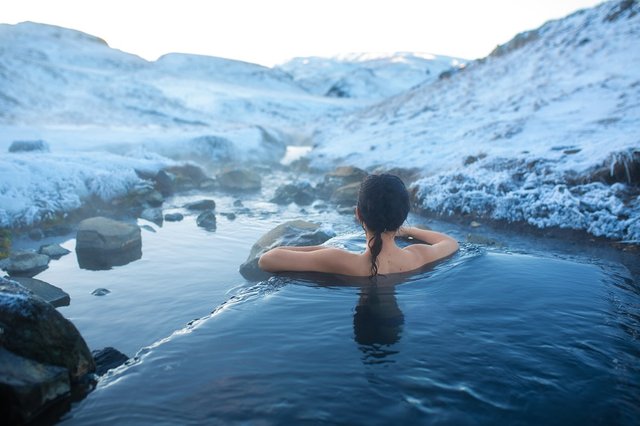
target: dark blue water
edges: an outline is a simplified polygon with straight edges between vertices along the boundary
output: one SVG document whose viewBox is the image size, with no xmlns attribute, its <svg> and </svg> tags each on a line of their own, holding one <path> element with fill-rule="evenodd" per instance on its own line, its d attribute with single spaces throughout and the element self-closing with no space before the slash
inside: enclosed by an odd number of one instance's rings
<svg viewBox="0 0 640 426">
<path fill-rule="evenodd" d="M 211 295 L 210 314 L 141 350 L 132 364 L 109 373 L 92 393 L 63 418 L 65 424 L 447 424 L 636 424 L 640 414 L 640 300 L 638 287 L 627 269 L 619 263 L 581 258 L 512 253 L 503 249 L 492 250 L 466 244 L 456 256 L 412 277 L 389 278 L 375 285 L 329 276 L 278 277 L 256 284 L 241 282 L 219 303 L 219 295 Z M 346 239 L 346 245 L 361 246 L 361 238 Z"/>
</svg>

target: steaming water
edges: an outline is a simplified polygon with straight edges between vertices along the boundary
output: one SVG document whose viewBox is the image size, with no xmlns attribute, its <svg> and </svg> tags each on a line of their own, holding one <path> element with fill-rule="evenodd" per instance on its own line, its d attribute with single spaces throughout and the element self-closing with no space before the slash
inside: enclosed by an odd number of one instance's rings
<svg viewBox="0 0 640 426">
<path fill-rule="evenodd" d="M 276 277 L 261 283 L 248 283 L 236 272 L 256 238 L 281 221 L 302 216 L 298 208 L 244 201 L 252 213 L 231 221 L 218 213 L 218 230 L 212 233 L 196 228 L 193 215 L 178 223 L 167 223 L 155 233 L 143 231 L 143 259 L 108 271 L 81 271 L 73 254 L 63 258 L 37 277 L 62 287 L 71 294 L 71 305 L 60 310 L 77 325 L 92 349 L 113 346 L 135 358 L 132 364 L 106 374 L 93 392 L 63 417 L 63 424 L 407 424 L 634 424 L 640 414 L 640 299 L 637 280 L 622 263 L 554 252 L 546 254 L 530 240 L 528 250 L 492 249 L 466 243 L 456 256 L 414 276 L 382 281 L 376 286 L 337 277 L 310 275 Z M 364 242 L 351 218 L 308 208 L 304 218 L 333 223 L 345 246 L 358 249 Z M 233 211 L 232 197 L 216 197 L 218 212 Z M 90 295 L 94 287 L 107 287 L 112 293 L 101 297 Z M 465 231 L 446 224 L 443 230 L 459 237 Z M 176 207 L 193 198 L 183 197 L 172 200 Z M 73 239 L 63 244 L 73 249 Z"/>
</svg>

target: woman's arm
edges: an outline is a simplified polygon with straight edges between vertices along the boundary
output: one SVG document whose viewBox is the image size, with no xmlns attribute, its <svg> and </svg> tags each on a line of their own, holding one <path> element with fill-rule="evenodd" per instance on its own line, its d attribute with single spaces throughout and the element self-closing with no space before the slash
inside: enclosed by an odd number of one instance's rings
<svg viewBox="0 0 640 426">
<path fill-rule="evenodd" d="M 326 246 L 317 245 L 315 246 L 280 246 L 273 249 L 274 250 L 287 250 L 292 251 L 307 252 L 320 250 L 329 248 Z"/>
<path fill-rule="evenodd" d="M 429 246 L 414 245 L 409 247 L 419 247 L 412 250 L 420 250 L 429 258 L 428 262 L 434 261 L 448 256 L 454 253 L 458 250 L 459 246 L 457 241 L 446 234 L 434 231 L 421 229 L 414 227 L 401 227 L 398 231 L 398 236 L 403 237 L 411 237 L 429 244 Z"/>
<path fill-rule="evenodd" d="M 343 274 L 348 274 L 350 264 L 353 254 L 337 248 L 321 246 L 309 246 L 307 247 L 277 247 L 261 255 L 258 264 L 261 269 L 268 272 L 300 271 L 319 272 L 325 272 Z"/>
</svg>

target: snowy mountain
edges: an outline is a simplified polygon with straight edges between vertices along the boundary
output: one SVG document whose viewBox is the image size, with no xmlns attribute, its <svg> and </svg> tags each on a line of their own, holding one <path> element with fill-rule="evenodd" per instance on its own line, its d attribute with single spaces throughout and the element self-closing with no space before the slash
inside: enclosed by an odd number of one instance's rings
<svg viewBox="0 0 640 426">
<path fill-rule="evenodd" d="M 416 184 L 418 202 L 424 209 L 442 214 L 464 213 L 500 220 L 526 222 L 539 227 L 555 226 L 587 230 L 593 234 L 632 240 L 640 240 L 640 201 L 637 196 L 640 178 L 640 3 L 631 1 L 605 3 L 595 8 L 578 12 L 564 19 L 549 22 L 538 29 L 521 34 L 486 58 L 468 64 L 457 72 L 445 73 L 435 83 L 427 83 L 343 118 L 340 123 L 324 130 L 318 137 L 319 148 L 313 152 L 315 165 L 326 166 L 337 161 L 365 166 L 402 167 L 417 168 L 425 178 Z"/>
<path fill-rule="evenodd" d="M 464 64 L 453 58 L 406 54 L 349 56 L 334 58 L 299 58 L 272 69 L 249 63 L 195 55 L 169 54 L 153 62 L 111 48 L 101 39 L 72 30 L 40 24 L 0 25 L 0 162 L 0 227 L 30 224 L 78 207 L 91 196 L 107 200 L 134 190 L 142 182 L 133 169 L 150 172 L 178 161 L 191 160 L 212 168 L 236 162 L 275 163 L 282 159 L 288 145 L 315 146 L 309 155 L 313 166 L 329 169 L 340 163 L 372 168 L 414 168 L 422 178 L 414 184 L 417 204 L 426 211 L 528 223 L 535 226 L 573 228 L 616 239 L 640 241 L 640 7 L 637 1 L 607 2 L 519 35 L 486 58 Z M 6 153 L 13 140 L 46 140 L 51 152 Z"/>
<path fill-rule="evenodd" d="M 407 53 L 374 54 L 370 53 L 361 53 L 336 56 L 331 58 L 313 57 L 295 58 L 275 68 L 290 74 L 296 82 L 311 93 L 323 96 L 380 100 L 400 93 L 418 84 L 435 81 L 441 73 L 463 65 L 465 60 L 444 56 L 437 56 L 429 54 Z"/>
</svg>

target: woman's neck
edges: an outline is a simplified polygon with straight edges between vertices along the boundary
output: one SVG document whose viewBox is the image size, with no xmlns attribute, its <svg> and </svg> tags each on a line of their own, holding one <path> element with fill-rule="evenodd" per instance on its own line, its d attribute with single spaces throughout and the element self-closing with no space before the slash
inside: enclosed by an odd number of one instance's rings
<svg viewBox="0 0 640 426">
<path fill-rule="evenodd" d="M 396 231 L 388 231 L 380 234 L 383 242 L 382 247 L 382 252 L 394 247 L 397 247 L 395 243 L 395 239 Z M 369 243 L 374 237 L 375 233 L 365 230 L 366 241 L 367 241 L 365 253 L 370 252 Z"/>
</svg>

